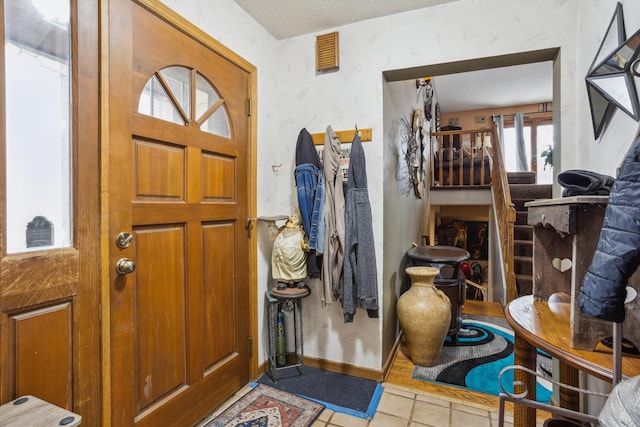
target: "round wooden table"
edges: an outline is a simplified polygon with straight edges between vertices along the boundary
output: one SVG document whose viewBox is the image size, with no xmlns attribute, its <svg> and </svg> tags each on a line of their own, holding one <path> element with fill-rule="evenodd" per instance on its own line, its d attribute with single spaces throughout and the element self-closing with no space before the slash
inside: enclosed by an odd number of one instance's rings
<svg viewBox="0 0 640 427">
<path fill-rule="evenodd" d="M 578 387 L 578 370 L 607 381 L 613 381 L 613 358 L 611 353 L 599 351 L 578 350 L 570 346 L 570 317 L 571 303 L 562 301 L 552 302 L 535 300 L 531 294 L 511 301 L 507 306 L 505 312 L 506 319 L 514 331 L 514 364 L 536 371 L 536 347 L 543 350 L 559 360 L 560 364 L 560 382 Z M 514 409 L 514 426 L 536 426 L 536 409 L 515 404 Z M 640 358 L 622 356 L 622 377 L 640 376 Z M 561 388 L 560 397 L 560 406 L 568 409 L 579 410 L 579 402 L 577 393 Z M 521 371 L 515 371 L 515 380 L 524 382 L 529 392 L 527 398 L 535 401 L 535 377 Z"/>
</svg>

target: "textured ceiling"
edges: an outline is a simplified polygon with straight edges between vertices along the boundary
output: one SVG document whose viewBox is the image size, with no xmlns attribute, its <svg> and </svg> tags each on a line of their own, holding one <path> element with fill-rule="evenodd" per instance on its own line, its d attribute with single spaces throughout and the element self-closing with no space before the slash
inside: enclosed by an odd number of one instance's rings
<svg viewBox="0 0 640 427">
<path fill-rule="evenodd" d="M 233 0 L 278 40 L 306 34 L 320 32 L 356 22 L 461 0 Z M 552 101 L 552 61 L 546 61 L 529 64 L 518 65 L 446 75 L 433 75 L 441 110 L 445 112 L 451 112 L 505 106 L 532 104 Z"/>
<path fill-rule="evenodd" d="M 453 112 L 507 106 L 534 104 L 552 101 L 552 78 L 553 68 L 552 61 L 518 65 L 440 76 L 436 76 L 434 80 L 442 112 Z"/>
<path fill-rule="evenodd" d="M 278 39 L 282 39 L 325 30 L 356 22 L 455 1 L 458 0 L 235 0 L 235 2 L 264 27 L 271 34 Z"/>
</svg>

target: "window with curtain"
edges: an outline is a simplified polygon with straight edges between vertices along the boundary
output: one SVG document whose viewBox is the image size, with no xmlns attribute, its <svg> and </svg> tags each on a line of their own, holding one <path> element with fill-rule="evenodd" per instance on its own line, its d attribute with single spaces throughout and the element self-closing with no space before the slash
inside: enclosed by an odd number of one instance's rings
<svg viewBox="0 0 640 427">
<path fill-rule="evenodd" d="M 553 123 L 551 118 L 540 118 L 532 119 L 525 117 L 524 124 L 524 134 L 525 146 L 529 170 L 536 173 L 536 182 L 539 184 L 551 184 L 553 181 L 553 173 L 550 166 L 545 167 L 544 160 L 541 156 L 542 152 L 549 146 L 553 146 Z M 503 145 L 505 160 L 505 166 L 508 171 L 516 171 L 516 152 L 515 133 L 513 120 L 505 120 L 504 137 L 504 141 Z"/>
</svg>

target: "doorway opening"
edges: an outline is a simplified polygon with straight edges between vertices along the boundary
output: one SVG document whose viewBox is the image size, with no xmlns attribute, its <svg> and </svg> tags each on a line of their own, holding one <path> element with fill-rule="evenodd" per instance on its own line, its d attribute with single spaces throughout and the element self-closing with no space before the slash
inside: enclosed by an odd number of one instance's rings
<svg viewBox="0 0 640 427">
<path fill-rule="evenodd" d="M 439 99 L 437 80 L 439 76 L 482 71 L 489 73 L 510 67 L 547 63 L 546 77 L 551 85 L 551 103 L 560 106 L 560 73 L 559 48 L 546 49 L 489 57 L 480 58 L 387 71 L 383 72 L 385 91 L 384 122 L 388 130 L 384 134 L 393 135 L 394 115 L 403 114 L 401 106 L 403 102 L 411 107 L 421 104 L 416 102 L 417 81 L 429 77 L 435 80 L 434 101 Z M 421 215 L 421 219 L 407 217 L 405 223 L 411 226 L 411 230 L 404 230 L 407 235 L 429 235 L 432 230 L 430 219 L 434 216 L 431 207 L 437 199 L 444 197 L 443 191 L 436 194 L 427 187 L 423 204 L 418 210 L 418 203 L 409 201 L 395 195 L 395 185 L 392 171 L 385 171 L 385 176 L 390 175 L 389 183 L 385 178 L 384 218 L 398 218 L 398 206 L 403 206 L 415 215 Z M 554 152 L 559 152 L 560 116 L 559 107 L 547 113 L 550 127 L 545 127 L 544 132 L 551 135 L 542 146 L 543 151 L 550 144 Z M 459 209 L 483 202 L 476 200 L 478 195 L 463 191 L 459 191 L 454 194 L 448 191 L 446 197 Z M 487 279 L 491 283 L 496 282 L 489 293 L 491 302 L 506 298 L 506 282 L 498 277 Z M 385 165 L 393 170 L 397 155 L 393 141 L 388 141 L 385 145 Z M 401 253 L 403 248 L 395 247 L 391 239 L 385 239 L 384 253 Z M 489 256 L 489 271 L 498 271 L 502 269 L 497 256 Z M 496 218 L 491 214 L 484 221 L 489 222 L 490 234 L 496 234 Z M 470 126 L 465 129 L 491 128 L 491 119 L 490 115 L 485 122 Z M 390 219 L 388 225 L 385 220 L 384 235 L 392 233 L 396 221 Z M 544 162 L 537 150 L 531 156 L 535 156 L 539 164 L 538 169 L 544 169 Z M 553 164 L 556 171 L 560 166 L 560 158 L 555 158 Z M 498 246 L 489 248 L 490 253 L 498 253 Z M 442 126 L 450 125 L 447 120 L 441 120 Z M 491 241 L 500 242 L 494 235 Z M 537 132 L 543 131 L 540 126 Z M 547 164 L 546 173 L 550 170 Z M 526 109 L 525 113 L 533 111 Z"/>
<path fill-rule="evenodd" d="M 440 125 L 444 127 L 448 126 L 455 129 L 459 124 L 446 113 L 458 113 L 461 108 L 467 110 L 489 110 L 488 105 L 498 112 L 503 107 L 523 106 L 531 108 L 535 106 L 535 111 L 525 111 L 524 134 L 529 170 L 535 172 L 539 182 L 549 184 L 553 182 L 553 174 L 550 165 L 546 165 L 542 155 L 545 150 L 559 152 L 559 124 L 560 115 L 549 108 L 549 99 L 552 105 L 559 105 L 558 93 L 552 89 L 559 86 L 560 72 L 556 59 L 560 48 L 554 48 L 526 52 L 416 67 L 399 70 L 391 70 L 383 73 L 386 81 L 391 82 L 412 80 L 430 77 L 434 83 L 435 99 L 442 118 Z M 447 98 L 447 94 L 457 92 L 465 95 L 455 97 L 463 99 L 471 90 L 470 86 L 483 83 L 475 83 L 482 73 L 484 80 L 509 81 L 509 74 L 505 74 L 505 70 L 513 68 L 513 73 L 530 73 L 529 87 L 545 86 L 544 92 L 550 96 L 545 100 L 541 99 L 534 102 L 522 99 L 509 98 L 514 91 L 511 87 L 504 87 L 504 93 L 494 93 L 492 99 L 481 106 L 463 100 L 464 104 Z M 503 146 L 507 171 L 515 170 L 515 144 L 509 142 L 514 140 L 513 113 L 505 115 L 505 130 Z M 478 113 L 470 128 L 491 127 L 491 115 Z M 449 90 L 446 85 L 451 85 L 455 89 Z M 467 88 L 461 86 L 461 81 Z"/>
</svg>

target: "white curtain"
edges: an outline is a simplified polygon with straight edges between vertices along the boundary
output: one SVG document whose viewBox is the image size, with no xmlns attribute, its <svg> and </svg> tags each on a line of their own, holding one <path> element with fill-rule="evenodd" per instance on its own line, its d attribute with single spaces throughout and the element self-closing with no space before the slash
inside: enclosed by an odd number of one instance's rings
<svg viewBox="0 0 640 427">
<path fill-rule="evenodd" d="M 520 172 L 529 170 L 527 156 L 525 146 L 523 124 L 524 115 L 521 111 L 514 114 L 514 125 L 516 144 L 516 171 Z"/>
</svg>

